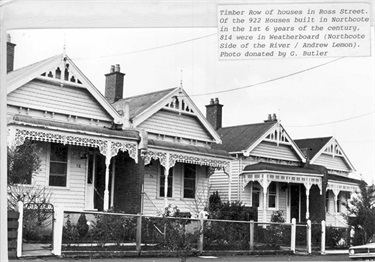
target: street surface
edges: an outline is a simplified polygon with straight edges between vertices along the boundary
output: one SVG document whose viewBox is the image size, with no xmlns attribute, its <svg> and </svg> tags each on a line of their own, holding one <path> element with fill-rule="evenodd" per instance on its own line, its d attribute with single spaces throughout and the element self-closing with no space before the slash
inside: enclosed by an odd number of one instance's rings
<svg viewBox="0 0 375 262">
<path fill-rule="evenodd" d="M 327 256 L 315 255 L 308 256 L 302 255 L 296 255 L 262 256 L 225 256 L 213 257 L 209 256 L 203 257 L 192 257 L 188 258 L 187 262 L 230 262 L 265 261 L 351 261 L 346 254 L 338 254 L 336 255 L 325 255 Z M 158 258 L 152 257 L 130 258 L 104 258 L 92 259 L 88 258 L 83 259 L 79 258 L 55 258 L 47 257 L 45 258 L 28 259 L 24 259 L 8 260 L 11 262 L 42 262 L 46 261 L 55 262 L 66 262 L 70 261 L 81 262 L 87 262 L 91 261 L 96 262 L 151 262 L 177 262 L 180 260 L 177 258 Z"/>
</svg>

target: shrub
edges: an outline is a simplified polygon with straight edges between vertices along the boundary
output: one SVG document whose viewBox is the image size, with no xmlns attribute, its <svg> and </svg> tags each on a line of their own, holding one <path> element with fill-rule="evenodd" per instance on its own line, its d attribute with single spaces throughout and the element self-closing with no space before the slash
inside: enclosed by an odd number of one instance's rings
<svg viewBox="0 0 375 262">
<path fill-rule="evenodd" d="M 78 220 L 77 225 L 78 234 L 82 237 L 85 237 L 87 234 L 89 230 L 89 225 L 88 227 L 87 220 L 85 214 L 81 214 Z"/>
<path fill-rule="evenodd" d="M 136 223 L 136 218 L 129 217 L 116 215 L 106 214 L 94 216 L 96 217 L 96 221 L 93 228 L 90 232 L 92 239 L 96 240 L 101 243 L 103 247 L 105 243 L 114 242 L 119 245 L 121 243 L 127 241 L 135 241 Z"/>
<path fill-rule="evenodd" d="M 342 239 L 345 239 L 346 228 L 339 228 L 331 227 L 327 227 L 326 232 L 326 243 L 327 247 L 335 248 L 339 247 L 343 247 Z"/>
<path fill-rule="evenodd" d="M 283 242 L 285 238 L 284 235 L 284 231 L 282 226 L 273 224 L 266 228 L 266 243 L 274 247 L 279 247 Z M 274 211 L 271 216 L 271 222 L 278 223 L 284 223 L 285 219 L 282 211 Z"/>
<path fill-rule="evenodd" d="M 204 243 L 205 247 L 217 248 L 225 246 L 227 247 L 231 246 L 243 249 L 248 249 L 249 233 L 249 224 L 228 223 L 215 221 L 209 223 L 204 226 Z M 246 221 L 248 211 L 241 201 L 226 202 L 222 202 L 218 192 L 214 192 L 209 198 L 209 217 L 213 219 L 234 220 Z"/>
<path fill-rule="evenodd" d="M 79 236 L 79 234 L 76 225 L 73 224 L 70 219 L 70 215 L 66 215 L 66 217 L 67 219 L 65 224 L 63 227 L 63 241 L 66 242 L 73 242 L 77 240 Z"/>
<path fill-rule="evenodd" d="M 172 208 L 170 204 L 168 207 L 166 207 L 162 222 L 164 230 L 164 241 L 163 243 L 164 247 L 171 251 L 175 252 L 180 259 L 180 261 L 186 261 L 189 253 L 191 253 L 199 239 L 199 231 L 195 231 L 194 233 L 188 233 L 185 226 L 191 222 L 189 220 L 180 218 L 180 211 L 177 206 Z"/>
</svg>

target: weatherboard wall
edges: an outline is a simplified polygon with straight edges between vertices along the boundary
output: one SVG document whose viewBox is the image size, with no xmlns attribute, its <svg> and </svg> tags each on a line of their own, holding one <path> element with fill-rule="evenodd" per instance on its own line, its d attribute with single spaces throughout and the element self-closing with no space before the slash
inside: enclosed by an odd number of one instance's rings
<svg viewBox="0 0 375 262">
<path fill-rule="evenodd" d="M 263 141 L 252 150 L 251 153 L 252 156 L 262 157 L 275 159 L 291 161 L 300 161 L 300 160 L 293 149 L 292 149 L 290 145 L 282 144 L 277 145 L 276 143 Z"/>
<path fill-rule="evenodd" d="M 47 81 L 34 80 L 27 83 L 23 86 L 15 90 L 8 95 L 7 101 L 9 105 L 20 108 L 20 107 L 34 109 L 44 112 L 63 114 L 67 116 L 90 119 L 111 122 L 113 121 L 109 115 L 86 89 L 82 88 L 65 85 L 61 86 L 56 84 L 47 82 Z"/>
<path fill-rule="evenodd" d="M 172 197 L 168 197 L 168 204 L 170 204 L 172 208 L 177 206 L 181 212 L 189 212 L 193 215 L 197 216 L 198 210 L 203 210 L 203 209 L 207 203 L 208 195 L 208 181 L 206 173 L 207 171 L 207 166 L 196 166 L 196 195 L 195 199 L 191 199 L 183 198 L 183 172 L 184 164 L 178 162 L 173 168 L 173 190 Z M 164 197 L 160 197 L 160 175 L 161 167 L 159 161 L 152 160 L 150 165 L 145 166 L 144 175 L 144 188 L 143 213 L 147 215 L 156 215 L 164 212 L 164 206 L 165 204 Z"/>
<path fill-rule="evenodd" d="M 160 110 L 140 124 L 138 127 L 146 130 L 150 133 L 157 134 L 186 139 L 188 141 L 192 140 L 205 141 L 212 141 L 212 138 L 200 122 L 198 118 L 193 115 L 182 113 L 180 114 L 174 111 Z"/>
<path fill-rule="evenodd" d="M 68 152 L 68 162 L 67 183 L 67 187 L 55 187 L 49 186 L 49 143 L 37 142 L 38 146 L 40 149 L 40 155 L 41 165 L 39 171 L 32 177 L 32 185 L 26 187 L 30 188 L 33 186 L 40 188 L 45 187 L 47 192 L 51 191 L 51 203 L 55 206 L 62 206 L 68 210 L 84 210 L 85 198 L 86 159 L 80 159 L 80 153 L 85 150 L 83 147 L 73 146 L 69 146 Z"/>
<path fill-rule="evenodd" d="M 348 174 L 351 170 L 349 166 L 346 163 L 343 157 L 339 156 L 335 156 L 322 153 L 314 162 L 314 164 L 318 165 L 322 165 L 324 166 L 328 169 L 334 170 L 348 172 Z"/>
</svg>

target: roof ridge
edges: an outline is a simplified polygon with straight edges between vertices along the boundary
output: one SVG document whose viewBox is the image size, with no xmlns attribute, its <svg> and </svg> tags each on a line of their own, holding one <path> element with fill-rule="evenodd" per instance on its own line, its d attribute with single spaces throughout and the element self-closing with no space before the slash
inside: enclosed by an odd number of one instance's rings
<svg viewBox="0 0 375 262">
<path fill-rule="evenodd" d="M 334 137 L 332 136 L 325 136 L 323 137 L 315 137 L 307 138 L 293 139 L 294 141 L 303 140 L 309 140 L 324 139 L 330 139 Z"/>
<path fill-rule="evenodd" d="M 257 123 L 245 124 L 233 126 L 223 127 L 219 128 L 221 129 L 231 128 L 240 127 L 251 126 L 256 125 L 260 125 L 275 124 L 276 122 L 276 121 L 274 122 L 261 122 Z"/>
<path fill-rule="evenodd" d="M 159 93 L 171 90 L 171 91 L 176 89 L 176 88 L 180 88 L 178 87 L 174 87 L 174 88 L 170 88 L 157 91 L 146 93 L 141 94 L 129 97 L 123 98 L 117 101 L 121 101 L 121 100 L 123 101 L 131 99 L 140 97 L 153 94 Z"/>
</svg>

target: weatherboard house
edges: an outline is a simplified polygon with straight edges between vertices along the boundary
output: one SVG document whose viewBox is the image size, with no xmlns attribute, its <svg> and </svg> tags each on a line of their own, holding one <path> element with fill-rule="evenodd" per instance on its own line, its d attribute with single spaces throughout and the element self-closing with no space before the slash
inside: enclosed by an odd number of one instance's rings
<svg viewBox="0 0 375 262">
<path fill-rule="evenodd" d="M 222 106 L 217 99 L 211 99 L 210 104 L 206 106 L 206 116 L 208 120 L 220 136 L 223 144 L 215 144 L 213 148 L 227 151 L 233 158 L 230 165 L 230 174 L 218 169 L 210 178 L 210 192 L 218 191 L 221 197 L 230 201 L 239 200 L 246 206 L 257 209 L 257 220 L 261 222 L 270 222 L 273 211 L 282 211 L 287 222 L 295 218 L 297 222 L 303 222 L 309 219 L 316 222 L 326 220 L 328 225 L 347 226 L 341 213 L 345 213 L 345 208 L 341 203 L 346 201 L 350 194 L 358 188 L 359 180 L 348 177 L 355 169 L 334 137 L 293 140 L 278 120 L 275 114 L 269 116 L 264 122 L 259 123 L 227 127 L 222 127 Z"/>
<path fill-rule="evenodd" d="M 123 98 L 124 74 L 120 72 L 120 65 L 112 66 L 106 76 L 106 88 L 104 97 L 67 55 L 61 54 L 13 71 L 13 64 L 9 63 L 7 78 L 7 108 L 8 146 L 21 146 L 26 139 L 34 142 L 40 150 L 41 167 L 35 174 L 31 174 L 27 184 L 19 187 L 46 187 L 52 191 L 51 201 L 53 205 L 62 207 L 66 210 L 118 210 L 128 213 L 161 214 L 167 205 L 178 206 L 180 210 L 195 215 L 203 209 L 203 204 L 208 195 L 208 179 L 214 170 L 229 170 L 231 156 L 225 151 L 212 148 L 214 144 L 222 142 L 220 137 L 200 112 L 183 88 L 179 87 L 127 98 Z M 13 61 L 15 44 L 8 43 L 8 61 Z"/>
</svg>

